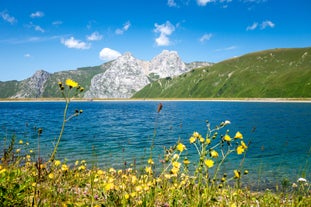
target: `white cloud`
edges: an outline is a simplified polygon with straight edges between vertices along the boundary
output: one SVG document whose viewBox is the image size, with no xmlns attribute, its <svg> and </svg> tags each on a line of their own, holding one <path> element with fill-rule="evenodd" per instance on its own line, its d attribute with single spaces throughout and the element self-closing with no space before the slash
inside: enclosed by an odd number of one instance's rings
<svg viewBox="0 0 311 207">
<path fill-rule="evenodd" d="M 168 6 L 171 7 L 177 7 L 177 5 L 175 1 L 173 0 L 168 0 L 167 3 Z"/>
<path fill-rule="evenodd" d="M 272 28 L 276 25 L 274 23 L 269 20 L 265 20 L 267 21 L 263 21 L 261 24 L 261 29 L 264 29 L 268 27 Z"/>
<path fill-rule="evenodd" d="M 154 32 L 156 33 L 160 33 L 160 35 L 159 37 L 155 39 L 157 45 L 160 46 L 166 46 L 171 44 L 170 40 L 168 36 L 169 36 L 175 31 L 175 27 L 168 21 L 164 24 L 159 25 L 156 22 Z"/>
<path fill-rule="evenodd" d="M 247 31 L 252 30 L 253 30 L 257 29 L 260 24 L 260 28 L 262 30 L 263 30 L 267 28 L 267 27 L 274 28 L 275 26 L 276 25 L 272 22 L 273 21 L 268 20 L 264 21 L 259 24 L 260 23 L 255 22 L 251 25 L 246 28 Z"/>
<path fill-rule="evenodd" d="M 25 25 L 29 28 L 33 28 L 36 32 L 37 31 L 44 33 L 45 31 L 43 28 L 38 25 L 34 25 L 31 21 L 29 25 Z"/>
<path fill-rule="evenodd" d="M 53 20 L 52 25 L 59 25 L 63 24 L 63 22 L 58 20 L 59 21 L 54 21 Z"/>
<path fill-rule="evenodd" d="M 108 48 L 104 48 L 100 51 L 99 56 L 99 58 L 103 60 L 108 61 L 113 60 L 119 57 L 120 55 L 121 57 L 121 53 L 118 52 L 118 51 Z"/>
<path fill-rule="evenodd" d="M 104 37 L 97 32 L 93 32 L 91 35 L 87 36 L 87 40 L 90 41 L 98 41 L 102 39 Z"/>
<path fill-rule="evenodd" d="M 130 21 L 128 21 L 122 26 L 124 27 L 116 29 L 115 33 L 119 35 L 121 35 L 129 29 L 131 25 Z"/>
<path fill-rule="evenodd" d="M 208 3 L 215 2 L 215 0 L 197 0 L 197 4 L 200 6 L 206 6 Z"/>
<path fill-rule="evenodd" d="M 258 26 L 258 23 L 256 22 L 255 21 L 252 25 L 247 27 L 246 29 L 247 31 L 251 30 L 255 30 Z"/>
<path fill-rule="evenodd" d="M 237 48 L 237 47 L 233 45 L 234 46 L 228 46 L 230 47 L 216 49 L 215 51 L 219 52 L 224 51 L 233 50 Z"/>
<path fill-rule="evenodd" d="M 62 37 L 61 42 L 61 43 L 65 45 L 65 46 L 69 48 L 80 49 L 88 49 L 90 48 L 90 44 L 88 44 L 82 41 L 78 40 L 77 40 L 73 37 L 68 38 L 70 39 L 63 39 Z"/>
<path fill-rule="evenodd" d="M 36 11 L 38 12 L 32 13 L 30 15 L 31 18 L 37 18 L 45 16 L 44 15 L 44 13 L 40 11 Z"/>
<path fill-rule="evenodd" d="M 1 12 L 0 13 L 0 14 L 3 20 L 6 20 L 4 21 L 11 23 L 9 24 L 13 24 L 17 22 L 16 18 L 12 16 L 11 17 L 7 11 L 3 11 Z"/>
<path fill-rule="evenodd" d="M 30 58 L 32 56 L 28 53 L 27 53 L 25 54 L 24 55 L 25 58 Z"/>
<path fill-rule="evenodd" d="M 210 32 L 209 34 L 205 34 L 198 40 L 203 43 L 204 42 L 211 39 L 212 35 Z"/>
</svg>

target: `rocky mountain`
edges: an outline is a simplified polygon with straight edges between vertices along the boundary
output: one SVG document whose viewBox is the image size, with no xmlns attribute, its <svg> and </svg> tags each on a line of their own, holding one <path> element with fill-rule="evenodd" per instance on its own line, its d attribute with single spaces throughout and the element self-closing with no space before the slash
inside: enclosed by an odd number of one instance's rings
<svg viewBox="0 0 311 207">
<path fill-rule="evenodd" d="M 193 69 L 192 65 L 187 66 L 181 59 L 176 51 L 172 51 L 164 50 L 150 61 L 145 61 L 134 58 L 131 53 L 126 53 L 112 62 L 110 68 L 104 72 L 96 75 L 92 78 L 90 88 L 85 94 L 84 98 L 129 98 L 148 84 L 160 78 L 170 77 L 174 77 Z M 199 66 L 205 66 L 210 65 L 210 63 L 202 62 Z"/>
<path fill-rule="evenodd" d="M 80 95 L 81 97 L 90 98 L 130 98 L 135 93 L 150 83 L 159 79 L 159 78 L 174 77 L 189 71 L 195 68 L 212 65 L 211 63 L 205 62 L 196 62 L 187 64 L 182 61 L 177 52 L 165 50 L 149 61 L 140 60 L 133 57 L 131 53 L 126 53 L 115 60 L 105 63 L 100 66 L 81 68 L 76 69 L 78 70 L 62 71 L 51 74 L 42 70 L 38 71 L 31 77 L 22 81 L 14 81 L 0 82 L 0 98 L 28 98 L 51 97 L 60 97 L 61 95 L 58 90 L 57 82 L 69 78 L 76 80 L 85 88 L 85 93 Z"/>
<path fill-rule="evenodd" d="M 50 75 L 49 73 L 43 70 L 39 70 L 31 77 L 25 80 L 21 81 L 18 87 L 17 93 L 11 98 L 35 98 L 42 97 L 43 91 L 44 93 L 45 88 L 44 86 Z"/>
</svg>

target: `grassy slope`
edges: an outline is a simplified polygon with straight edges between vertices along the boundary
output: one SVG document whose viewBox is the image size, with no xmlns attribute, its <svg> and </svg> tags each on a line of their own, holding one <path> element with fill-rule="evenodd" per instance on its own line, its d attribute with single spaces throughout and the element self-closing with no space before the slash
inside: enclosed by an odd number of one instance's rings
<svg viewBox="0 0 311 207">
<path fill-rule="evenodd" d="M 262 98 L 275 97 L 294 98 L 311 97 L 311 48 L 300 48 L 298 49 L 280 49 L 268 50 L 249 54 L 236 58 L 227 60 L 219 63 L 212 66 L 194 70 L 186 74 L 176 77 L 172 79 L 168 78 L 159 80 L 150 84 L 133 96 L 135 98 L 209 98 L 207 97 L 241 98 L 245 97 L 252 98 Z"/>
</svg>

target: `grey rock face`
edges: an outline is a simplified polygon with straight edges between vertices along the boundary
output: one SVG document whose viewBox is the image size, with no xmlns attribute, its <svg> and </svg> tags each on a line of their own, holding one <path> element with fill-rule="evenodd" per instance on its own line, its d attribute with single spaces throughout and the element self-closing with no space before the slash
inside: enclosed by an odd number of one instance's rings
<svg viewBox="0 0 311 207">
<path fill-rule="evenodd" d="M 103 73 L 94 76 L 91 82 L 90 90 L 85 93 L 85 98 L 127 98 L 131 97 L 134 93 L 142 88 L 150 82 L 144 72 L 146 70 L 144 61 L 138 60 L 133 57 L 130 53 L 127 53 L 121 56 L 113 62 L 108 70 Z"/>
<path fill-rule="evenodd" d="M 201 63 L 186 65 L 181 59 L 176 51 L 172 51 L 164 50 L 150 61 L 144 61 L 134 58 L 130 53 L 126 53 L 112 62 L 110 67 L 103 73 L 94 76 L 92 80 L 90 88 L 85 94 L 85 98 L 128 98 L 148 84 L 155 80 L 161 78 L 178 76 L 179 75 L 189 71 L 195 66 L 207 64 L 205 63 Z"/>
<path fill-rule="evenodd" d="M 18 92 L 13 98 L 36 98 L 41 97 L 42 93 L 43 93 L 45 88 L 44 87 L 45 82 L 46 82 L 50 75 L 49 73 L 43 70 L 39 70 L 31 77 L 25 80 L 21 81 Z"/>
</svg>

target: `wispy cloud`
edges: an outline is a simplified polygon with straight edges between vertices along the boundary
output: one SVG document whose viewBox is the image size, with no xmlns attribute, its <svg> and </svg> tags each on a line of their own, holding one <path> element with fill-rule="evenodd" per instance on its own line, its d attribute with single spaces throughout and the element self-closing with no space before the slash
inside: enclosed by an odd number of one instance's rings
<svg viewBox="0 0 311 207">
<path fill-rule="evenodd" d="M 237 47 L 233 45 L 225 48 L 216 49 L 215 51 L 220 52 L 220 51 L 224 51 L 233 50 L 237 48 Z"/>
<path fill-rule="evenodd" d="M 154 32 L 156 33 L 160 33 L 159 37 L 155 39 L 157 46 L 167 46 L 171 44 L 169 37 L 175 30 L 175 26 L 173 25 L 168 21 L 165 23 L 160 25 L 156 23 L 155 22 L 155 27 Z"/>
<path fill-rule="evenodd" d="M 258 26 L 258 22 L 254 22 L 252 25 L 248 26 L 247 26 L 246 30 L 248 31 L 251 30 L 255 30 Z"/>
<path fill-rule="evenodd" d="M 211 33 L 207 33 L 209 34 L 205 34 L 200 37 L 199 41 L 202 43 L 204 43 L 206 41 L 211 39 L 212 35 Z"/>
<path fill-rule="evenodd" d="M 56 25 L 55 26 L 63 24 L 63 22 L 58 20 L 57 21 L 53 21 L 52 24 L 52 25 Z"/>
<path fill-rule="evenodd" d="M 93 32 L 91 35 L 87 36 L 87 40 L 90 41 L 98 41 L 102 39 L 103 37 L 100 33 L 96 32 Z"/>
<path fill-rule="evenodd" d="M 261 30 L 263 30 L 267 28 L 267 27 L 274 28 L 275 26 L 275 25 L 272 21 L 268 20 L 264 21 L 259 24 L 258 22 L 255 22 L 251 25 L 246 27 L 247 32 L 248 31 L 257 29 L 259 26 Z"/>
<path fill-rule="evenodd" d="M 218 2 L 224 4 L 232 2 L 232 0 L 197 0 L 197 4 L 200 6 L 205 6 L 209 3 Z M 229 5 L 225 5 L 224 7 L 223 5 L 223 8 L 227 8 L 228 6 Z"/>
<path fill-rule="evenodd" d="M 177 5 L 175 1 L 173 0 L 168 0 L 167 3 L 168 6 L 171 7 L 177 7 Z"/>
<path fill-rule="evenodd" d="M 3 20 L 11 24 L 13 24 L 17 22 L 17 19 L 9 14 L 7 11 L 2 11 L 1 13 L 0 11 L 0 16 L 1 16 Z"/>
<path fill-rule="evenodd" d="M 119 35 L 121 35 L 129 29 L 131 25 L 130 21 L 128 21 L 122 26 L 124 27 L 116 29 L 115 33 Z"/>
<path fill-rule="evenodd" d="M 73 37 L 68 38 L 70 39 L 66 39 L 62 38 L 61 41 L 61 43 L 65 45 L 66 47 L 76 49 L 90 49 L 91 45 L 85 42 L 78 40 Z"/>
<path fill-rule="evenodd" d="M 261 29 L 264 29 L 268 27 L 273 28 L 275 27 L 275 25 L 272 21 L 268 20 L 264 21 L 261 23 Z"/>
<path fill-rule="evenodd" d="M 214 2 L 217 0 L 197 0 L 197 4 L 200 6 L 205 6 L 209 3 Z"/>
<path fill-rule="evenodd" d="M 33 24 L 31 21 L 27 26 L 26 24 L 27 27 L 32 28 L 36 31 L 38 31 L 42 33 L 46 32 L 45 31 L 41 26 Z"/>
<path fill-rule="evenodd" d="M 113 60 L 119 57 L 120 55 L 121 57 L 121 53 L 115 50 L 108 48 L 103 48 L 100 52 L 99 54 L 99 58 L 103 60 L 108 61 Z"/>
<path fill-rule="evenodd" d="M 25 59 L 26 58 L 28 58 L 33 57 L 28 53 L 24 54 Z"/>
<path fill-rule="evenodd" d="M 30 14 L 30 17 L 33 18 L 39 18 L 44 16 L 44 13 L 40 11 L 36 11 L 36 12 Z"/>
</svg>

